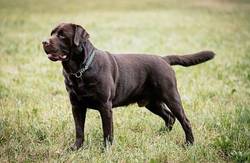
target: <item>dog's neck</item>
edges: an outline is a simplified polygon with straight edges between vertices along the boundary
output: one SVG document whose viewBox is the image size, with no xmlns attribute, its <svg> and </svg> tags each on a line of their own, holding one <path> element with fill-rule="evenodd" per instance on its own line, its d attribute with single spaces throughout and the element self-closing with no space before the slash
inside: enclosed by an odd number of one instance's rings
<svg viewBox="0 0 250 163">
<path fill-rule="evenodd" d="M 71 58 L 67 61 L 63 61 L 62 64 L 62 65 L 64 69 L 67 73 L 74 73 L 78 71 L 81 67 L 80 67 L 82 63 L 86 60 L 94 49 L 96 49 L 88 39 L 86 42 L 81 44 L 77 49 L 72 50 Z"/>
</svg>

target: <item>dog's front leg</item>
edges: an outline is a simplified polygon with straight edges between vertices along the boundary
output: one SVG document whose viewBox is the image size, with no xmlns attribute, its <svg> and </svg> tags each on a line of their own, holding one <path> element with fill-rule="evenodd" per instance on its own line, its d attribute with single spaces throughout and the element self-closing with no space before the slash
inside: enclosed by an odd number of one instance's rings
<svg viewBox="0 0 250 163">
<path fill-rule="evenodd" d="M 71 146 L 71 150 L 76 150 L 80 148 L 83 144 L 84 140 L 84 128 L 85 120 L 87 109 L 85 108 L 83 108 L 77 105 L 78 106 L 72 105 L 72 111 L 74 119 L 75 125 L 75 130 L 76 138 L 75 143 Z"/>
<path fill-rule="evenodd" d="M 105 148 L 110 145 L 112 145 L 113 139 L 113 121 L 112 110 L 112 106 L 111 102 L 107 103 L 99 110 L 101 116 L 103 128 L 104 140 L 104 146 Z"/>
</svg>

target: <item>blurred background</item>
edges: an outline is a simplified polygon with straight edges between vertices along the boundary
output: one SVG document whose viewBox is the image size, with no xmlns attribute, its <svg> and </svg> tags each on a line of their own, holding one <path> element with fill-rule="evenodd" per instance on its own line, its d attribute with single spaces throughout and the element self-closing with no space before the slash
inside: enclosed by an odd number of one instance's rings
<svg viewBox="0 0 250 163">
<path fill-rule="evenodd" d="M 23 162 L 61 161 L 106 162 L 242 162 L 248 162 L 250 158 L 250 107 L 250 52 L 250 0 L 211 0 L 207 1 L 193 0 L 179 0 L 175 1 L 161 0 L 126 0 L 122 1 L 114 0 L 77 0 L 73 1 L 61 0 L 21 0 L 0 0 L 0 162 L 18 161 Z M 186 113 L 190 120 L 193 128 L 196 144 L 188 149 L 183 149 L 184 134 L 180 125 L 177 121 L 172 132 L 165 131 L 163 121 L 145 109 L 132 105 L 114 110 L 115 144 L 107 152 L 102 152 L 102 130 L 98 112 L 90 110 L 87 115 L 85 142 L 85 147 L 76 152 L 70 152 L 66 150 L 74 141 L 74 125 L 69 102 L 61 73 L 62 67 L 59 62 L 53 63 L 48 60 L 41 46 L 41 40 L 48 37 L 52 29 L 61 22 L 72 22 L 83 26 L 89 32 L 91 41 L 98 49 L 114 52 L 133 52 L 148 53 L 162 56 L 172 54 L 183 54 L 196 52 L 202 50 L 212 50 L 217 54 L 215 59 L 204 64 L 188 68 L 174 67 L 177 77 L 178 86 Z"/>
</svg>

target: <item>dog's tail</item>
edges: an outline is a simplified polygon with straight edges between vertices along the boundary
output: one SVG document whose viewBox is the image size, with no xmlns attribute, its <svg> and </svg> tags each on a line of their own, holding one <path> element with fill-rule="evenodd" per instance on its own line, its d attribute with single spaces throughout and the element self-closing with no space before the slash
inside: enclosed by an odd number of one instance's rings
<svg viewBox="0 0 250 163">
<path fill-rule="evenodd" d="M 186 67 L 202 63 L 209 60 L 213 59 L 215 55 L 215 53 L 211 51 L 202 51 L 197 53 L 185 55 L 171 55 L 163 57 L 163 59 L 171 65 L 181 65 Z"/>
</svg>

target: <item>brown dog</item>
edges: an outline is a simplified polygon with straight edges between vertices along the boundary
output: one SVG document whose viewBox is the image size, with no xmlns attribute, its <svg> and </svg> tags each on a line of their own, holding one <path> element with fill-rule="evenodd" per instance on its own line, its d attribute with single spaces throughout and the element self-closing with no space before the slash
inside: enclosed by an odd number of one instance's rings
<svg viewBox="0 0 250 163">
<path fill-rule="evenodd" d="M 96 49 L 89 40 L 89 35 L 81 26 L 68 23 L 62 23 L 52 30 L 50 38 L 46 41 L 42 41 L 44 49 L 50 60 L 55 61 L 61 61 L 63 68 L 63 74 L 65 78 L 65 83 L 72 106 L 73 115 L 75 123 L 76 135 L 76 140 L 72 148 L 74 150 L 79 149 L 82 145 L 84 141 L 84 125 L 87 108 L 95 109 L 99 111 L 101 116 L 104 135 L 104 145 L 112 144 L 113 136 L 112 108 L 136 103 L 140 106 L 144 106 L 149 110 L 163 119 L 167 128 L 171 130 L 176 117 L 181 124 L 184 130 L 187 144 L 193 144 L 194 140 L 190 123 L 184 112 L 179 94 L 177 88 L 175 74 L 170 65 L 176 65 L 189 66 L 198 64 L 204 62 L 213 58 L 215 54 L 210 51 L 203 51 L 195 54 L 179 56 L 175 55 L 162 57 L 158 56 L 138 54 L 126 54 L 114 55 L 107 52 Z"/>
</svg>

